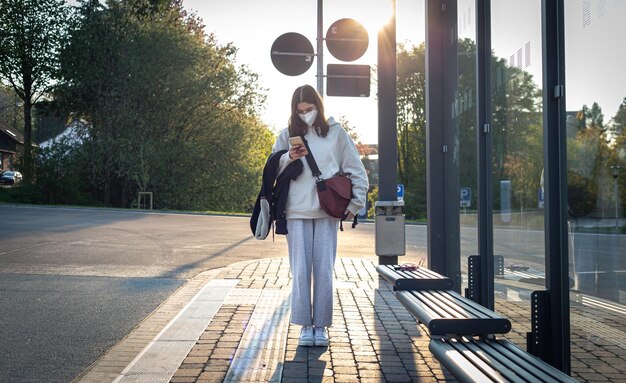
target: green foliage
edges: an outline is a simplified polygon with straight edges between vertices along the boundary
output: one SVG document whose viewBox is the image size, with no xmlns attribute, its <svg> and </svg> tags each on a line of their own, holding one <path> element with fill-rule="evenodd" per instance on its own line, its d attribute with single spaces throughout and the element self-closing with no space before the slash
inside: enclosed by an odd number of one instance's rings
<svg viewBox="0 0 626 383">
<path fill-rule="evenodd" d="M 536 206 L 543 161 L 540 94 L 530 75 L 516 68 L 507 67 L 505 60 L 492 57 L 493 111 L 492 119 L 494 190 L 499 190 L 499 180 L 512 180 L 515 206 Z M 425 45 L 414 47 L 401 46 L 398 52 L 398 171 L 399 181 L 405 185 L 406 216 L 410 219 L 420 219 L 426 216 L 426 129 L 425 106 Z M 477 179 L 476 110 L 475 43 L 468 39 L 458 41 L 458 84 L 455 109 L 458 133 L 459 184 L 476 190 Z M 472 206 L 476 206 L 477 193 L 472 193 Z M 498 206 L 500 196 L 495 193 L 494 206 Z"/>
<path fill-rule="evenodd" d="M 617 136 L 623 135 L 626 131 L 626 96 L 620 105 L 616 114 L 613 118 L 613 126 L 614 134 Z"/>
<path fill-rule="evenodd" d="M 0 121 L 13 128 L 23 133 L 24 124 L 23 121 L 23 112 L 20 107 L 22 102 L 12 88 L 13 87 L 6 86 L 0 83 Z"/>
<path fill-rule="evenodd" d="M 359 138 L 358 133 L 355 126 L 351 125 L 350 123 L 344 115 L 340 115 L 339 123 L 342 127 L 348 134 L 352 141 L 356 143 L 359 142 Z"/>
<path fill-rule="evenodd" d="M 475 44 L 472 40 L 466 39 L 458 41 L 458 72 L 459 70 L 457 95 L 458 105 L 458 111 L 457 122 L 459 142 L 459 187 L 467 187 L 477 191 L 477 182 L 478 178 L 477 169 L 477 152 L 476 109 L 475 97 L 476 91 L 476 74 L 475 49 Z M 473 192 L 472 195 L 471 206 L 477 206 L 477 202 L 478 192 Z"/>
<path fill-rule="evenodd" d="M 66 21 L 68 17 L 68 8 L 63 0 L 0 0 L 0 65 L 0 79 L 3 83 L 10 84 L 15 92 L 24 101 L 24 163 L 22 169 L 26 184 L 31 182 L 32 162 L 31 148 L 32 138 L 31 108 L 38 99 L 49 91 L 58 69 L 58 55 L 66 30 Z"/>
<path fill-rule="evenodd" d="M 84 181 L 85 173 L 83 166 L 86 160 L 83 148 L 72 143 L 67 137 L 43 149 L 39 149 L 35 158 L 35 178 L 36 182 L 33 187 L 38 197 L 38 202 L 49 204 L 67 204 L 94 205 L 98 202 L 93 201 Z"/>
<path fill-rule="evenodd" d="M 85 179 L 96 199 L 107 205 L 129 207 L 136 201 L 137 192 L 150 191 L 154 194 L 155 208 L 206 210 L 249 210 L 258 192 L 262 167 L 271 147 L 273 136 L 259 120 L 257 111 L 265 100 L 256 84 L 256 75 L 234 64 L 236 49 L 231 44 L 219 45 L 214 35 L 206 36 L 202 31 L 200 21 L 186 13 L 179 2 L 137 0 L 133 1 L 109 1 L 105 8 L 94 1 L 82 2 L 67 45 L 61 56 L 63 81 L 56 91 L 61 108 L 90 122 L 85 135 L 84 156 Z"/>
<path fill-rule="evenodd" d="M 510 180 L 512 185 L 512 202 L 514 208 L 527 208 L 537 206 L 537 191 L 540 186 L 541 175 L 543 167 L 543 138 L 541 107 L 541 91 L 534 82 L 532 76 L 518 68 L 508 66 L 506 60 L 491 56 L 492 114 L 490 123 L 493 155 L 492 163 L 493 173 L 494 209 L 500 209 L 499 183 L 503 180 Z M 459 165 L 460 185 L 477 191 L 477 144 L 476 111 L 475 42 L 465 38 L 458 43 L 459 74 L 458 93 L 457 97 L 458 109 L 457 125 L 459 129 Z M 477 206 L 478 193 L 472 193 L 472 206 Z"/>
<path fill-rule="evenodd" d="M 619 173 L 617 179 L 620 206 L 622 206 L 622 215 L 624 214 L 626 203 L 626 97 L 620 106 L 616 115 L 613 119 L 617 127 L 616 132 L 617 134 L 610 148 L 609 158 L 608 162 L 610 166 L 619 166 Z M 626 225 L 623 230 L 626 231 Z"/>
<path fill-rule="evenodd" d="M 398 83 L 397 87 L 398 111 L 397 117 L 398 141 L 398 182 L 405 185 L 405 213 L 408 219 L 414 219 L 425 215 L 426 211 L 426 128 L 425 105 L 425 47 L 423 43 L 418 47 L 408 48 L 402 45 L 398 51 L 397 66 Z"/>
<path fill-rule="evenodd" d="M 22 182 L 22 183 L 16 185 L 11 187 L 0 187 L 0 202 L 9 203 L 23 203 L 27 204 L 38 203 L 42 203 L 41 199 L 37 192 L 32 184 L 27 184 Z"/>
<path fill-rule="evenodd" d="M 374 218 L 375 216 L 375 204 L 378 200 L 378 186 L 373 186 L 367 196 L 368 200 L 368 206 L 371 206 L 370 207 L 367 212 L 367 216 L 370 218 Z"/>
<path fill-rule="evenodd" d="M 568 136 L 567 142 L 568 168 L 568 200 L 570 214 L 575 218 L 586 216 L 613 216 L 615 199 L 614 182 L 611 166 L 618 166 L 622 169 L 626 168 L 625 147 L 626 136 L 619 128 L 622 117 L 620 113 L 621 108 L 613 119 L 614 125 L 613 130 L 603 123 L 603 115 L 602 110 L 597 103 L 593 103 L 591 109 L 584 105 L 578 115 L 580 122 L 575 133 Z M 618 186 L 618 205 L 623 207 L 626 200 L 624 190 L 626 186 L 626 174 L 623 170 L 618 172 L 617 182 Z M 614 139 L 608 138 L 610 133 Z"/>
</svg>

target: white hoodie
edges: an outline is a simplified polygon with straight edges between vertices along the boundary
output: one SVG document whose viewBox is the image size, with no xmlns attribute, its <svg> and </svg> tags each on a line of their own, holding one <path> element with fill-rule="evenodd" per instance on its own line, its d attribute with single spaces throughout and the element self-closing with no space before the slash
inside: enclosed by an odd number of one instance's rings
<svg viewBox="0 0 626 383">
<path fill-rule="evenodd" d="M 350 174 L 353 198 L 347 208 L 354 214 L 365 205 L 367 191 L 369 185 L 365 169 L 360 159 L 355 145 L 341 125 L 331 117 L 328 121 L 330 128 L 326 137 L 318 136 L 313 129 L 309 128 L 305 138 L 318 166 L 323 178 L 329 178 L 341 171 Z M 303 171 L 296 179 L 291 181 L 286 207 L 286 219 L 312 219 L 328 217 L 320 206 L 316 190 L 316 179 L 312 174 L 305 157 L 298 159 L 304 163 Z M 273 147 L 273 152 L 290 149 L 288 128 L 284 128 L 280 133 Z M 279 167 L 279 173 L 283 171 L 290 162 L 294 161 L 289 158 L 288 152 L 281 156 Z"/>
</svg>

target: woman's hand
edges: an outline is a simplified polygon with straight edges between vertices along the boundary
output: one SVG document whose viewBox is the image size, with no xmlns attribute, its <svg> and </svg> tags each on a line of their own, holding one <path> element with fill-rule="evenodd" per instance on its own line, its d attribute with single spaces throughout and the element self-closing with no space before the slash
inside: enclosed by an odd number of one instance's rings
<svg viewBox="0 0 626 383">
<path fill-rule="evenodd" d="M 345 220 L 349 221 L 353 219 L 354 217 L 354 215 L 351 211 L 347 210 L 344 213 L 345 216 L 346 214 L 346 218 Z"/>
<path fill-rule="evenodd" d="M 306 150 L 304 146 L 302 145 L 298 145 L 290 147 L 289 152 L 289 156 L 292 160 L 296 160 L 302 157 L 306 154 Z"/>
</svg>

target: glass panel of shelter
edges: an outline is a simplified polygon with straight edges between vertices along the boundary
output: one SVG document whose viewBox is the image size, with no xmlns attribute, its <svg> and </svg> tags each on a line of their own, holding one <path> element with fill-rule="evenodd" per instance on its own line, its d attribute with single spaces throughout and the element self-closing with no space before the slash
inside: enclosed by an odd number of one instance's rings
<svg viewBox="0 0 626 383">
<path fill-rule="evenodd" d="M 602 0 L 565 1 L 564 14 L 565 18 L 566 108 L 568 191 L 568 222 L 571 289 L 570 300 L 572 371 L 574 376 L 596 372 L 598 380 L 613 381 L 623 377 L 626 353 L 623 337 L 626 331 L 626 227 L 624 216 L 624 204 L 626 200 L 626 78 L 624 71 L 626 52 L 621 48 L 626 34 L 626 2 Z M 586 358 L 589 354 L 602 356 L 590 367 Z"/>
<path fill-rule="evenodd" d="M 468 287 L 468 255 L 478 254 L 477 229 L 477 198 L 478 192 L 476 114 L 476 33 L 474 0 L 458 0 L 457 4 L 458 62 L 458 88 L 454 111 L 456 117 L 459 140 L 459 179 L 460 249 L 462 278 L 463 282 L 461 291 Z"/>
<path fill-rule="evenodd" d="M 533 0 L 522 2 L 502 0 L 491 2 L 491 39 L 493 55 L 491 64 L 492 94 L 491 126 L 493 155 L 493 241 L 495 268 L 495 309 L 508 317 L 512 313 L 519 313 L 517 318 L 510 318 L 514 324 L 511 339 L 517 342 L 519 347 L 525 348 L 525 333 L 530 330 L 530 296 L 533 291 L 545 289 L 546 270 L 545 263 L 544 222 L 542 179 L 543 167 L 542 78 L 541 0 Z"/>
<path fill-rule="evenodd" d="M 577 378 L 591 370 L 582 357 L 589 354 L 606 355 L 595 362 L 602 363 L 603 379 L 612 380 L 620 373 L 614 364 L 626 361 L 623 336 L 626 332 L 626 224 L 623 211 L 626 200 L 626 77 L 623 70 L 626 53 L 614 43 L 626 33 L 626 2 L 605 0 L 565 1 L 565 39 L 567 131 L 568 221 L 572 374 Z M 526 333 L 531 327 L 530 294 L 547 288 L 544 213 L 544 157 L 543 94 L 552 94 L 542 89 L 542 1 L 493 0 L 491 4 L 491 43 L 493 54 L 491 65 L 492 108 L 491 123 L 493 158 L 492 188 L 493 198 L 493 246 L 495 258 L 495 309 L 513 321 L 513 331 L 506 337 L 526 349 Z M 467 287 L 467 256 L 477 253 L 477 163 L 476 120 L 475 1 L 457 0 L 458 62 L 458 86 L 452 118 L 456 120 L 459 140 L 460 252 L 463 275 L 463 287 Z"/>
<path fill-rule="evenodd" d="M 626 53 L 615 44 L 618 38 L 626 35 L 626 3 L 619 1 L 565 1 L 565 38 L 567 133 L 569 275 L 571 280 L 571 327 L 572 375 L 579 377 L 589 369 L 580 356 L 591 353 L 605 354 L 603 379 L 612 380 L 616 363 L 626 360 L 623 338 L 614 334 L 626 334 L 626 223 L 623 212 L 626 199 L 626 79 L 623 69 Z M 530 295 L 534 291 L 546 289 L 543 171 L 544 167 L 541 10 L 543 1 L 492 0 L 491 5 L 491 36 L 493 56 L 491 64 L 492 107 L 491 124 L 493 156 L 493 247 L 496 260 L 495 275 L 495 309 L 513 321 L 513 330 L 507 337 L 525 350 L 526 334 L 531 325 Z M 477 173 L 475 49 L 476 41 L 475 0 L 457 0 L 458 62 L 458 87 L 453 111 L 459 136 L 460 253 L 463 276 L 463 288 L 467 287 L 467 256 L 478 253 L 477 236 Z"/>
</svg>

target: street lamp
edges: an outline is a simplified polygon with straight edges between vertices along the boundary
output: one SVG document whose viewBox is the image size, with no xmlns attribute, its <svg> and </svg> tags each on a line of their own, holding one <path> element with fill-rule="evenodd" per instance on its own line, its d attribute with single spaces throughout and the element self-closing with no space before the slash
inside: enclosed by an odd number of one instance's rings
<svg viewBox="0 0 626 383">
<path fill-rule="evenodd" d="M 618 206 L 618 185 L 617 181 L 621 167 L 616 165 L 612 165 L 614 166 L 610 166 L 614 180 L 614 187 L 615 219 L 615 228 L 618 229 L 619 227 Z"/>
</svg>

